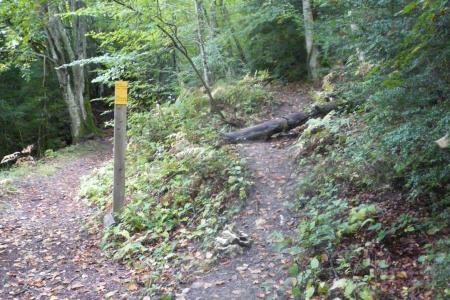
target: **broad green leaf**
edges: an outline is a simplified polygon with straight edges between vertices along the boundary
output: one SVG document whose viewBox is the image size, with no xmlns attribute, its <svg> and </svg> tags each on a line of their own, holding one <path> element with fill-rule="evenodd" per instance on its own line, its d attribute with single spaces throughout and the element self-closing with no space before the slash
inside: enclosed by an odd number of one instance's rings
<svg viewBox="0 0 450 300">
<path fill-rule="evenodd" d="M 317 258 L 313 258 L 310 262 L 310 265 L 312 269 L 318 269 L 320 265 L 320 263 L 318 259 Z"/>
<path fill-rule="evenodd" d="M 310 299 L 313 296 L 315 291 L 315 287 L 311 285 L 307 287 L 305 293 L 305 297 L 306 299 Z"/>
<path fill-rule="evenodd" d="M 387 262 L 384 260 L 380 260 L 379 262 L 378 260 L 378 265 L 381 269 L 385 269 L 389 267 L 389 263 L 388 265 Z"/>
</svg>

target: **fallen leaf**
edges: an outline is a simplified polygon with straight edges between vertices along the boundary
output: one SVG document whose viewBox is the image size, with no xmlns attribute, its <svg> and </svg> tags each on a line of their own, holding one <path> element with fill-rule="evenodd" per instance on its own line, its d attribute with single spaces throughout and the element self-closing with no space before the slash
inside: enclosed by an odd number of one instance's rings
<svg viewBox="0 0 450 300">
<path fill-rule="evenodd" d="M 117 290 L 112 290 L 114 291 L 109 292 L 103 296 L 106 298 L 111 298 L 113 296 L 117 293 Z"/>
<path fill-rule="evenodd" d="M 250 273 L 253 274 L 259 274 L 263 271 L 260 269 L 249 269 Z"/>
<path fill-rule="evenodd" d="M 443 148 L 448 148 L 450 145 L 450 140 L 448 132 L 446 135 L 439 139 L 434 142 L 439 146 L 439 147 L 445 149 Z"/>
<path fill-rule="evenodd" d="M 242 272 L 248 269 L 248 265 L 247 264 L 243 264 L 243 265 L 236 268 L 236 269 L 238 272 Z"/>
<path fill-rule="evenodd" d="M 214 285 L 211 283 L 204 283 L 203 288 L 203 289 L 207 289 L 211 287 L 212 286 Z"/>
<path fill-rule="evenodd" d="M 406 272 L 404 271 L 400 271 L 402 272 L 397 272 L 396 277 L 400 279 L 406 279 L 408 276 Z"/>
<path fill-rule="evenodd" d="M 265 224 L 266 224 L 266 220 L 262 218 L 258 218 L 255 222 L 256 228 L 259 229 L 263 229 Z"/>
<path fill-rule="evenodd" d="M 84 287 L 84 286 L 83 284 L 79 282 L 76 282 L 72 284 L 69 288 L 69 289 L 73 290 L 78 289 L 82 287 Z"/>
</svg>

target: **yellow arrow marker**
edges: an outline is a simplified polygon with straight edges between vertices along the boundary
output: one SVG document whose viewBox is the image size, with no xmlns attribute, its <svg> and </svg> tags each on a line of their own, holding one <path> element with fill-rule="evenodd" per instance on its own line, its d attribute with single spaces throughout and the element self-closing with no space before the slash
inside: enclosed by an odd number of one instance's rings
<svg viewBox="0 0 450 300">
<path fill-rule="evenodd" d="M 128 101 L 128 82 L 126 81 L 116 81 L 115 86 L 115 104 L 120 105 L 127 105 Z"/>
</svg>

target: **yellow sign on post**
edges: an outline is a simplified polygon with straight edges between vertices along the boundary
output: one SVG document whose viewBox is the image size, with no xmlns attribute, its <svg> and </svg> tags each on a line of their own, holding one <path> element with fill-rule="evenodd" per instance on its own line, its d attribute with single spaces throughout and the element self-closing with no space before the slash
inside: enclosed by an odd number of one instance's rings
<svg viewBox="0 0 450 300">
<path fill-rule="evenodd" d="M 117 81 L 115 84 L 115 104 L 122 105 L 127 105 L 128 101 L 128 82 L 126 81 Z"/>
<path fill-rule="evenodd" d="M 127 139 L 126 136 L 127 114 L 128 86 L 128 82 L 124 81 L 117 81 L 115 84 L 115 95 L 114 118 L 114 176 L 113 199 L 113 213 L 116 214 L 120 212 L 124 206 L 125 200 L 125 156 Z M 114 218 L 112 217 L 104 220 L 106 225 L 114 223 Z"/>
</svg>

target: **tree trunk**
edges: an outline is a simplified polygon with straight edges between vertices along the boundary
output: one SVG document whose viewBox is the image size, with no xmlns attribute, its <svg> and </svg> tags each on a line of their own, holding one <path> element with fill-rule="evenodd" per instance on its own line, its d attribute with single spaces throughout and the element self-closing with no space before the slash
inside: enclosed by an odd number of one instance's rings
<svg viewBox="0 0 450 300">
<path fill-rule="evenodd" d="M 47 39 L 49 56 L 55 61 L 55 68 L 87 57 L 86 50 L 86 36 L 87 26 L 85 17 L 79 16 L 73 16 L 68 27 L 63 22 L 58 14 L 65 11 L 55 4 L 48 4 L 48 21 L 45 28 Z M 70 117 L 72 139 L 75 142 L 79 141 L 83 136 L 93 133 L 95 129 L 92 113 L 86 90 L 86 80 L 84 66 L 76 65 L 69 68 L 57 68 L 56 73 Z M 82 2 L 73 0 L 69 0 L 68 4 L 69 9 L 73 12 L 77 10 L 82 6 Z"/>
<path fill-rule="evenodd" d="M 205 20 L 203 12 L 204 12 L 203 4 L 202 0 L 195 0 L 195 4 L 197 21 L 197 31 L 199 48 L 202 61 L 203 73 L 203 78 L 205 83 L 210 87 L 211 85 L 210 78 L 210 74 L 208 66 L 208 58 L 207 53 L 205 49 L 204 35 L 205 29 Z"/>
<path fill-rule="evenodd" d="M 315 117 L 322 116 L 335 109 L 338 107 L 338 103 L 330 103 L 322 106 L 316 106 L 310 113 L 300 112 L 290 114 L 285 117 L 269 120 L 254 126 L 248 127 L 237 131 L 224 134 L 222 136 L 224 143 L 243 143 L 258 140 L 265 140 L 278 133 L 286 132 L 305 123 L 310 119 Z"/>
<path fill-rule="evenodd" d="M 312 80 L 317 80 L 319 76 L 318 70 L 319 68 L 319 62 L 318 60 L 319 56 L 319 52 L 314 42 L 314 23 L 312 9 L 310 0 L 302 0 L 303 6 L 303 13 L 305 32 L 305 39 L 307 54 L 307 63 L 308 71 L 309 75 Z"/>
</svg>

